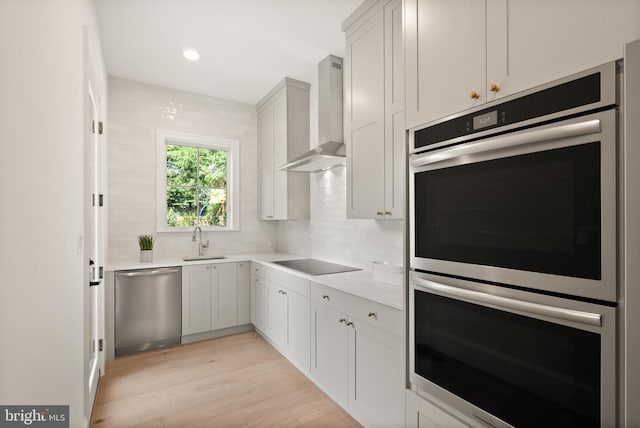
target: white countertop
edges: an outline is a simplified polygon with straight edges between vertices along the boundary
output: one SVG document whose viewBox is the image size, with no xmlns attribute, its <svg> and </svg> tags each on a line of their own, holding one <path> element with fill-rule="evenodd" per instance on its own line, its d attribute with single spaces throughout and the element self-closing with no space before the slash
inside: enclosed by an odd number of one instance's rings
<svg viewBox="0 0 640 428">
<path fill-rule="evenodd" d="M 238 262 L 248 261 L 268 264 L 270 266 L 341 291 L 374 301 L 400 310 L 404 309 L 403 287 L 375 281 L 371 270 L 365 270 L 313 276 L 271 263 L 275 261 L 309 258 L 286 253 L 271 252 L 271 253 L 239 254 L 227 255 L 222 259 L 214 259 L 191 261 L 184 261 L 178 258 L 168 259 L 161 259 L 143 263 L 138 261 L 126 262 L 118 262 L 110 264 L 106 267 L 106 271 L 112 271 L 180 266 L 203 264 Z"/>
</svg>

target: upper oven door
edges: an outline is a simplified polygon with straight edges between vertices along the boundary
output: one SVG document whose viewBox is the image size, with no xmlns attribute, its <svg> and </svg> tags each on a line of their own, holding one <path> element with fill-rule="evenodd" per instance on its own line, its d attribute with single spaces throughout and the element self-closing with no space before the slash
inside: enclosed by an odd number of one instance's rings
<svg viewBox="0 0 640 428">
<path fill-rule="evenodd" d="M 609 110 L 546 125 L 412 155 L 410 162 L 411 268 L 608 301 L 616 301 L 616 127 L 615 110 Z"/>
</svg>

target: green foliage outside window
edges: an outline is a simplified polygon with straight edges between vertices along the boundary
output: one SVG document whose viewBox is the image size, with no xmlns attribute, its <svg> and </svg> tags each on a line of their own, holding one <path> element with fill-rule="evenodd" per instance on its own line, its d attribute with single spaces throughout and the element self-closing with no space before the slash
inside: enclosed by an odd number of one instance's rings
<svg viewBox="0 0 640 428">
<path fill-rule="evenodd" d="M 201 225 L 223 227 L 227 227 L 227 151 L 180 145 L 167 144 L 166 148 L 167 210 L 167 225 L 173 227 Z"/>
</svg>

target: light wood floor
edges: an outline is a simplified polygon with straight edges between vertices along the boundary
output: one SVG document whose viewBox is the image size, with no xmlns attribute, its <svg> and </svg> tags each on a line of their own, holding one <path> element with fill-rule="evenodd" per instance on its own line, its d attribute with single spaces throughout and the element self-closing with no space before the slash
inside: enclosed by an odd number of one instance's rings
<svg viewBox="0 0 640 428">
<path fill-rule="evenodd" d="M 361 426 L 259 336 L 254 332 L 240 334 L 117 359 L 108 364 L 106 373 L 100 381 L 91 424 L 92 428 L 144 427 L 357 427 Z"/>
</svg>

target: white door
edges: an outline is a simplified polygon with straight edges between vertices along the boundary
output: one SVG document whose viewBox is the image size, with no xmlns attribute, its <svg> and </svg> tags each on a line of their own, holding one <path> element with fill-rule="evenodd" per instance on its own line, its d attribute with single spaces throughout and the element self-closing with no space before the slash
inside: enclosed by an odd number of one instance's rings
<svg viewBox="0 0 640 428">
<path fill-rule="evenodd" d="M 101 217 L 100 213 L 102 202 L 100 194 L 100 137 L 101 133 L 100 114 L 100 98 L 94 85 L 89 83 L 89 120 L 91 121 L 85 147 L 85 245 L 84 249 L 88 273 L 85 277 L 89 279 L 88 290 L 85 306 L 87 312 L 88 336 L 88 363 L 87 367 L 88 391 L 88 406 L 92 406 L 95 396 L 98 382 L 103 364 L 103 356 L 102 331 L 104 323 L 103 303 L 104 295 L 101 272 L 103 264 L 101 250 Z"/>
</svg>

